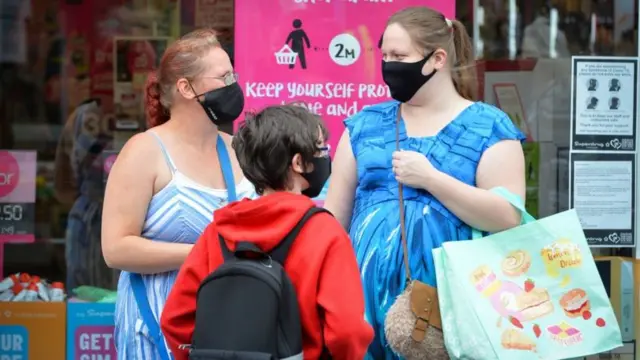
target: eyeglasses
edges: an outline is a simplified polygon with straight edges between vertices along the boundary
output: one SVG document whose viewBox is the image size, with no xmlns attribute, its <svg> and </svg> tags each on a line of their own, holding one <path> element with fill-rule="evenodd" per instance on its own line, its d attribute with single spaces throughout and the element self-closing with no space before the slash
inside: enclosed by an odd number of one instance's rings
<svg viewBox="0 0 640 360">
<path fill-rule="evenodd" d="M 320 156 L 329 156 L 330 151 L 331 149 L 330 145 L 326 145 L 328 146 L 320 147 L 318 149 L 319 153 L 320 151 Z"/>
<path fill-rule="evenodd" d="M 221 77 L 209 76 L 204 76 L 204 78 L 208 78 L 213 79 L 222 80 L 226 87 L 227 86 L 237 82 L 239 78 L 239 77 L 238 73 L 234 72 L 230 72 Z"/>
</svg>

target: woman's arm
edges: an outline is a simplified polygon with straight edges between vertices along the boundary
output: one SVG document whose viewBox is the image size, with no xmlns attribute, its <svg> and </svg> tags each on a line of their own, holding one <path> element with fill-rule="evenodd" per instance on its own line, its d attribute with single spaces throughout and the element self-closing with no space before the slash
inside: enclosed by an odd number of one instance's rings
<svg viewBox="0 0 640 360">
<path fill-rule="evenodd" d="M 506 140 L 497 143 L 485 151 L 480 160 L 476 174 L 477 187 L 470 186 L 446 174 L 436 170 L 428 171 L 422 187 L 433 195 L 447 208 L 463 221 L 472 227 L 483 231 L 496 232 L 511 228 L 520 224 L 521 214 L 508 201 L 488 190 L 497 187 L 503 187 L 523 199 L 526 193 L 524 155 L 520 141 Z"/>
<path fill-rule="evenodd" d="M 161 159 L 157 145 L 149 135 L 143 133 L 135 136 L 124 146 L 111 170 L 107 184 L 103 209 L 102 226 L 102 249 L 105 262 L 109 267 L 127 271 L 146 274 L 169 271 L 179 269 L 191 250 L 192 245 L 153 241 L 140 237 L 149 203 L 153 194 L 154 184 L 156 176 L 155 169 Z"/>
<path fill-rule="evenodd" d="M 356 161 L 351 147 L 350 140 L 349 131 L 345 130 L 340 139 L 336 151 L 332 165 L 332 172 L 327 196 L 325 200 L 324 207 L 331 212 L 344 228 L 348 229 L 351 220 L 353 204 L 357 182 L 357 178 Z"/>
</svg>

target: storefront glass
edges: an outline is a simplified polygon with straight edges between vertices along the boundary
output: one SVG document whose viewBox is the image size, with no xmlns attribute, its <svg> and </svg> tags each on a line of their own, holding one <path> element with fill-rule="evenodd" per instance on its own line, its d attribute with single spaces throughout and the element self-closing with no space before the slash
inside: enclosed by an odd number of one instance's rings
<svg viewBox="0 0 640 360">
<path fill-rule="evenodd" d="M 67 292 L 84 284 L 107 290 L 116 289 L 117 273 L 105 267 L 100 248 L 101 207 L 105 181 L 114 155 L 132 135 L 145 129 L 141 95 L 147 72 L 157 64 L 165 47 L 176 37 L 204 25 L 219 30 L 221 42 L 234 59 L 234 1 L 174 0 L 4 0 L 0 5 L 0 269 L 2 277 L 18 273 L 36 275 L 51 282 L 63 282 Z M 455 8 L 456 18 L 462 21 L 473 36 L 478 66 L 481 100 L 502 107 L 529 137 L 526 145 L 528 209 L 537 218 L 568 210 L 572 55 L 638 57 L 638 0 L 535 0 L 457 0 Z M 90 301 L 107 298 L 113 294 L 90 292 L 73 294 Z M 631 256 L 631 248 L 606 250 L 602 253 Z M 68 333 L 64 324 L 62 332 L 73 347 L 76 333 Z M 22 180 L 18 188 L 9 176 L 18 170 Z M 92 329 L 97 334 L 110 334 L 108 329 Z M 99 321 L 90 326 L 109 326 Z M 253 80 L 240 75 L 240 82 Z M 60 315 L 55 308 L 48 311 Z"/>
<path fill-rule="evenodd" d="M 572 76 L 572 56 L 615 57 L 630 57 L 633 61 L 638 54 L 638 4 L 635 0 L 617 1 L 481 1 L 476 1 L 473 23 L 476 56 L 479 61 L 480 89 L 483 101 L 499 106 L 508 113 L 526 134 L 529 140 L 525 147 L 527 160 L 528 208 L 537 217 L 548 216 L 569 209 L 569 159 L 571 132 Z M 623 250 L 615 249 L 612 253 L 631 255 L 630 249 Z"/>
<path fill-rule="evenodd" d="M 637 359 L 635 344 L 637 324 L 637 275 L 633 269 L 637 236 L 637 206 L 636 199 L 637 168 L 634 164 L 635 154 L 632 144 L 637 138 L 633 119 L 637 118 L 638 1 L 632 0 L 609 1 L 583 0 L 543 1 L 505 0 L 476 0 L 471 23 L 480 77 L 480 92 L 484 101 L 502 108 L 526 134 L 525 155 L 528 211 L 539 219 L 573 208 L 578 211 L 584 232 L 596 258 L 596 264 L 620 324 L 624 346 L 613 353 L 600 356 Z M 625 78 L 626 96 L 619 85 L 619 78 Z M 620 106 L 620 98 L 624 98 L 628 106 L 622 111 Z M 573 56 L 584 56 L 578 59 L 572 64 Z M 620 165 L 621 171 L 613 170 Z"/>
</svg>

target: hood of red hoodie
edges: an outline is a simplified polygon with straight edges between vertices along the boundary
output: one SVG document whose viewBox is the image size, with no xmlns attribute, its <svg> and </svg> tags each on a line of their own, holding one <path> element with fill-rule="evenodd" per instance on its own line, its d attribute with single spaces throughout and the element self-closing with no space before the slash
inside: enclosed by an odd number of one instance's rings
<svg viewBox="0 0 640 360">
<path fill-rule="evenodd" d="M 277 192 L 253 200 L 245 199 L 231 204 L 214 212 L 214 219 L 217 232 L 229 243 L 244 241 L 256 244 L 261 250 L 266 252 L 270 251 L 283 240 L 304 215 L 306 211 L 315 205 L 308 197 L 287 192 Z"/>
</svg>

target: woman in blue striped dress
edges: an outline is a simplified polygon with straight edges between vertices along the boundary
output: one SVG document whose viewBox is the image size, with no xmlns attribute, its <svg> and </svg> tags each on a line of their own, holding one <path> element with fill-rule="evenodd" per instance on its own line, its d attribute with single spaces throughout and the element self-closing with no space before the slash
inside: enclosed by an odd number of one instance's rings
<svg viewBox="0 0 640 360">
<path fill-rule="evenodd" d="M 178 270 L 203 230 L 212 220 L 214 210 L 237 198 L 255 197 L 254 187 L 244 178 L 230 146 L 231 137 L 218 131 L 218 125 L 234 121 L 240 114 L 244 105 L 244 98 L 228 56 L 220 46 L 212 30 L 197 30 L 174 42 L 166 51 L 156 72 L 149 77 L 146 94 L 147 115 L 151 129 L 135 136 L 125 145 L 111 171 L 107 186 L 103 212 L 102 245 L 105 261 L 109 266 L 122 270 L 119 281 L 115 318 L 116 324 L 115 337 L 118 359 L 155 360 L 167 360 L 171 358 L 158 324 L 165 301 L 174 283 Z"/>
</svg>

